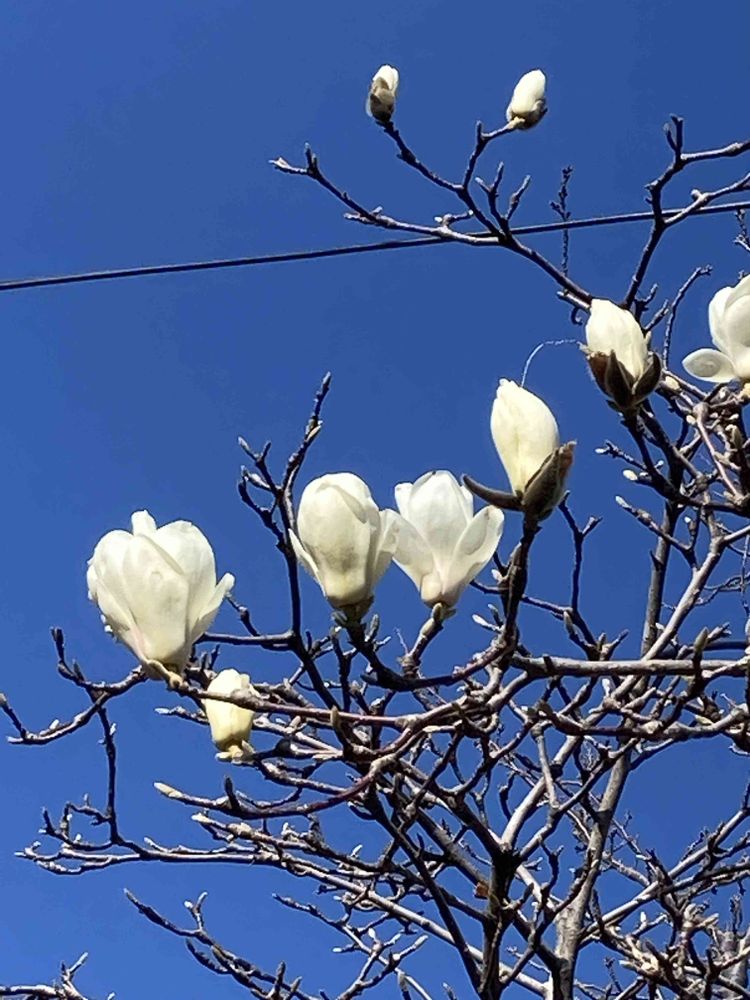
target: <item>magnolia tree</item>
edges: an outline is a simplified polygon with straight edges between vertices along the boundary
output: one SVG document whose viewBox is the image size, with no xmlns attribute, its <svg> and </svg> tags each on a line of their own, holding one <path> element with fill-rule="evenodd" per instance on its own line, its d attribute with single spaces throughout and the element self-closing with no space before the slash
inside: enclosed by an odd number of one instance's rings
<svg viewBox="0 0 750 1000">
<path fill-rule="evenodd" d="M 585 552 L 598 520 L 578 522 L 567 502 L 566 484 L 575 444 L 561 441 L 557 418 L 574 437 L 573 420 L 550 409 L 531 387 L 501 378 L 488 423 L 508 485 L 482 484 L 462 469 L 433 471 L 395 487 L 395 509 L 379 509 L 363 479 L 347 471 L 323 475 L 297 491 L 308 452 L 318 436 L 329 380 L 323 380 L 299 446 L 281 469 L 243 443 L 251 463 L 242 473 L 239 494 L 273 539 L 289 592 L 288 627 L 265 634 L 232 595 L 233 577 L 218 577 L 207 536 L 185 520 L 158 527 L 146 510 L 100 539 L 88 564 L 88 590 L 106 628 L 133 656 L 127 676 L 92 679 L 67 655 L 61 631 L 53 632 L 62 677 L 81 692 L 80 713 L 40 730 L 2 700 L 15 745 L 51 745 L 91 726 L 102 740 L 107 786 L 44 816 L 42 835 L 23 854 L 49 873 L 81 874 L 133 862 L 269 866 L 313 887 L 280 903 L 324 927 L 339 952 L 360 957 L 354 976 L 340 988 L 334 959 L 315 982 L 300 979 L 293 952 L 279 968 L 264 966 L 263 955 L 237 953 L 215 936 L 203 896 L 189 905 L 185 923 L 175 923 L 146 900 L 129 897 L 146 920 L 185 941 L 194 960 L 251 996 L 279 1000 L 381 996 L 497 999 L 508 991 L 556 1000 L 625 1000 L 638 997 L 749 997 L 750 926 L 740 899 L 750 868 L 750 791 L 738 787 L 731 811 L 694 840 L 674 830 L 673 856 L 665 860 L 644 841 L 622 805 L 631 777 L 681 744 L 712 739 L 741 754 L 750 750 L 744 594 L 750 526 L 750 455 L 743 414 L 750 383 L 750 278 L 728 273 L 716 281 L 705 328 L 714 345 L 671 363 L 670 347 L 679 311 L 708 267 L 696 268 L 670 300 L 657 302 L 650 267 L 666 233 L 730 194 L 750 189 L 750 174 L 708 191 L 712 166 L 750 153 L 750 139 L 713 149 L 688 152 L 677 117 L 665 129 L 670 154 L 664 171 L 647 185 L 651 229 L 617 303 L 596 298 L 569 270 L 566 240 L 559 264 L 520 240 L 513 218 L 529 181 L 504 199 L 501 165 L 490 184 L 475 177 L 480 157 L 499 140 L 517 142 L 545 116 L 545 75 L 534 69 L 514 87 L 503 126 L 487 131 L 480 123 L 461 179 L 447 180 L 420 159 L 394 124 L 399 73 L 383 65 L 372 80 L 366 109 L 404 163 L 458 206 L 431 226 L 368 209 L 331 180 L 309 148 L 302 166 L 275 159 L 276 169 L 321 186 L 360 224 L 515 254 L 544 271 L 568 307 L 613 441 L 601 441 L 614 475 L 630 481 L 639 500 L 617 500 L 638 523 L 651 558 L 641 591 L 640 651 L 624 659 L 619 636 L 598 635 L 581 602 Z M 221 793 L 198 794 L 156 782 L 157 791 L 194 819 L 195 842 L 171 845 L 132 837 L 119 807 L 117 746 L 110 712 L 141 684 L 162 684 L 175 716 L 234 768 Z M 398 655 L 378 619 L 378 587 L 400 569 L 414 583 L 427 615 L 414 642 Z M 544 587 L 545 528 L 553 517 L 569 532 L 574 556 L 569 591 L 551 600 Z M 0 987 L 1 996 L 83 998 L 75 964 L 56 983 Z M 315 578 L 333 621 L 323 635 L 309 628 L 300 595 L 300 570 Z M 226 645 L 235 664 L 258 649 L 281 655 L 282 671 L 262 677 L 220 667 Z M 467 629 L 477 651 L 466 663 L 446 663 L 439 638 L 443 629 Z M 671 180 L 686 170 L 702 176 L 686 205 L 667 211 L 662 202 Z M 424 973 L 430 949 L 442 949 L 453 963 L 451 977 L 437 992 Z M 529 607 L 548 616 L 560 641 L 541 646 L 526 621 Z M 237 634 L 212 634 L 211 624 L 224 599 L 237 611 Z M 461 612 L 468 587 L 480 588 L 492 610 L 487 618 Z M 730 623 L 711 613 L 717 593 L 737 603 Z M 564 224 L 569 220 L 564 179 L 556 209 Z M 735 243 L 750 252 L 742 217 Z M 263 788 L 262 800 L 247 791 L 249 775 Z"/>
</svg>

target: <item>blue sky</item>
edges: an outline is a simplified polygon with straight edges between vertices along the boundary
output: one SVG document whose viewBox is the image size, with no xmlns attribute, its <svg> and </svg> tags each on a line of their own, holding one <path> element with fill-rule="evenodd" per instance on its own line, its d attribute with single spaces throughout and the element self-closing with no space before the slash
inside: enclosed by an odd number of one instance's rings
<svg viewBox="0 0 750 1000">
<path fill-rule="evenodd" d="M 395 160 L 390 144 L 362 111 L 368 79 L 383 61 L 401 68 L 398 125 L 420 155 L 450 175 L 460 171 L 477 118 L 496 126 L 517 77 L 536 65 L 548 72 L 550 113 L 537 130 L 510 137 L 502 149 L 509 185 L 534 175 L 518 221 L 547 221 L 563 165 L 575 164 L 571 207 L 577 216 L 642 208 L 644 184 L 666 160 L 661 125 L 670 113 L 685 115 L 690 148 L 742 138 L 750 86 L 746 0 L 679 0 L 479 2 L 466 9 L 446 0 L 312 5 L 231 0 L 110 3 L 7 0 L 0 9 L 0 93 L 4 94 L 0 278 L 268 252 L 370 240 L 374 234 L 344 221 L 337 205 L 312 183 L 274 173 L 267 161 L 280 154 L 295 162 L 309 140 L 331 175 L 365 203 L 423 220 L 454 207 Z M 32 725 L 73 711 L 78 703 L 55 675 L 49 625 L 64 626 L 71 651 L 94 676 L 118 678 L 131 666 L 125 652 L 110 645 L 84 592 L 85 562 L 99 536 L 145 506 L 160 520 L 193 519 L 213 541 L 219 565 L 237 576 L 236 594 L 269 631 L 284 625 L 283 582 L 274 552 L 237 499 L 238 433 L 257 444 L 272 438 L 279 459 L 295 444 L 320 376 L 332 369 L 334 388 L 306 476 L 348 469 L 366 478 L 381 505 L 390 505 L 392 486 L 437 466 L 498 481 L 487 416 L 498 377 L 517 378 L 536 343 L 574 334 L 547 278 L 499 252 L 442 247 L 325 261 L 4 293 L 0 305 L 5 341 L 0 447 L 4 456 L 2 604 L 5 622 L 1 686 Z M 122 869 L 80 879 L 55 879 L 12 856 L 35 836 L 40 809 L 79 795 L 102 778 L 93 732 L 46 751 L 0 747 L 6 813 L 0 832 L 0 981 L 51 978 L 59 961 L 92 952 L 83 985 L 95 995 L 223 998 L 235 990 L 193 967 L 176 942 L 148 928 L 122 898 L 125 885 L 179 917 L 183 900 L 209 887 L 214 923 L 239 950 L 272 963 L 290 952 L 313 990 L 322 952 L 338 943 L 269 900 L 278 883 L 265 872 Z M 602 436 L 618 437 L 617 421 L 597 396 L 577 351 L 569 346 L 542 351 L 527 381 L 555 409 L 564 437 L 580 441 L 570 500 L 577 516 L 605 515 L 600 547 L 592 546 L 588 605 L 601 631 L 616 632 L 634 622 L 646 560 L 636 529 L 612 501 L 626 486 L 615 468 L 592 454 Z M 223 774 L 201 732 L 153 715 L 169 698 L 154 686 L 130 700 L 118 714 L 130 832 L 189 837 L 189 823 L 150 790 L 155 778 L 197 790 L 219 790 Z M 674 350 L 678 356 L 706 342 L 705 306 L 715 288 L 734 282 L 744 262 L 729 218 L 691 222 L 668 242 L 653 271 L 666 296 L 699 264 L 713 264 L 715 274 L 694 290 Z M 635 228 L 573 235 L 572 274 L 600 296 L 621 297 L 643 230 Z M 409 582 L 393 570 L 380 598 L 387 627 L 418 628 L 422 611 Z M 549 595 L 564 584 L 567 538 L 554 518 L 535 556 L 545 572 L 533 584 Z M 483 601 L 471 596 L 442 651 L 464 658 L 483 641 L 469 621 Z M 645 827 L 654 838 L 672 809 L 686 805 L 679 786 L 649 796 Z M 279 675 L 276 661 L 240 656 L 223 661 L 269 678 Z M 311 584 L 305 591 L 311 627 L 325 628 L 327 609 Z M 708 775 L 718 762 L 703 748 L 692 765 Z M 721 779 L 709 792 L 706 815 L 724 802 Z M 718 184 L 737 175 L 736 165 L 703 175 Z M 721 753 L 727 784 L 739 764 Z M 557 237 L 537 244 L 554 253 Z M 516 525 L 501 547 L 509 553 Z"/>
</svg>

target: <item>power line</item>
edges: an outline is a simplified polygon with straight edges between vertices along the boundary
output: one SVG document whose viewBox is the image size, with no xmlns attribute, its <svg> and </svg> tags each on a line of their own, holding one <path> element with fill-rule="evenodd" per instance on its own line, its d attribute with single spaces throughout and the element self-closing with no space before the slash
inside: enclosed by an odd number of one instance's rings
<svg viewBox="0 0 750 1000">
<path fill-rule="evenodd" d="M 213 270 L 328 258 L 388 250 L 403 249 L 450 243 L 437 235 L 414 238 L 403 238 L 372 243 L 245 257 L 152 265 L 49 276 L 41 276 L 0 281 L 0 292 L 14 290 L 117 279 L 131 277 Z M 648 211 L 537 224 L 514 228 L 514 235 L 529 235 L 630 223 L 651 221 L 654 215 Z M 696 211 L 688 218 L 750 209 L 750 201 L 708 206 Z M 666 219 L 676 216 L 685 209 L 670 209 L 662 212 Z M 475 237 L 486 233 L 473 233 Z"/>
</svg>

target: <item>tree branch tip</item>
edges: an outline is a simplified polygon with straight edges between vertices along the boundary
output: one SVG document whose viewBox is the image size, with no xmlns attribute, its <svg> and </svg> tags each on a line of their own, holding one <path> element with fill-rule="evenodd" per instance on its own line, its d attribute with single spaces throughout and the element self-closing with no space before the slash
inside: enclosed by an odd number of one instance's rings
<svg viewBox="0 0 750 1000">
<path fill-rule="evenodd" d="M 156 781 L 152 784 L 155 790 L 166 797 L 174 799 L 183 797 L 181 793 L 173 787 L 165 783 Z"/>
</svg>

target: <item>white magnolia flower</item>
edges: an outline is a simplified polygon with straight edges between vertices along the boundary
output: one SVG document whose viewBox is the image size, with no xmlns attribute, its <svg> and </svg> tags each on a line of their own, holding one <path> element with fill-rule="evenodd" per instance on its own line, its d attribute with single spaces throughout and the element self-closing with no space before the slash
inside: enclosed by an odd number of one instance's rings
<svg viewBox="0 0 750 1000">
<path fill-rule="evenodd" d="M 617 360 L 634 380 L 638 380 L 645 371 L 648 353 L 648 346 L 643 332 L 638 322 L 630 311 L 619 307 L 610 301 L 601 299 L 593 299 L 590 308 L 590 314 L 585 329 L 587 345 L 591 352 L 607 355 L 614 353 Z"/>
<path fill-rule="evenodd" d="M 558 427 L 554 416 L 542 399 L 511 381 L 502 379 L 499 384 L 491 415 L 491 430 L 496 449 L 515 493 L 522 494 L 531 480 L 558 448 L 560 444 Z"/>
<path fill-rule="evenodd" d="M 127 645 L 141 662 L 156 661 L 173 672 L 182 672 L 194 643 L 212 623 L 223 599 L 234 583 L 234 577 L 226 573 L 217 584 L 214 554 L 206 538 L 195 525 L 187 521 L 176 521 L 159 528 L 147 510 L 132 514 L 132 533 L 122 530 L 111 531 L 99 541 L 88 564 L 87 581 L 90 599 L 98 605 L 105 624 L 118 640 Z"/>
<path fill-rule="evenodd" d="M 515 122 L 519 128 L 527 128 L 533 126 L 543 117 L 547 109 L 545 97 L 546 79 L 545 75 L 539 68 L 525 73 L 517 83 L 506 111 L 506 118 L 508 123 Z"/>
<path fill-rule="evenodd" d="M 415 482 L 399 484 L 394 491 L 400 516 L 398 544 L 394 560 L 419 589 L 422 600 L 430 606 L 440 603 L 453 607 L 465 588 L 486 565 L 496 550 L 503 528 L 504 515 L 500 509 L 487 506 L 474 515 L 472 494 L 446 470 L 426 473 Z"/>
<path fill-rule="evenodd" d="M 252 710 L 226 702 L 207 699 L 202 703 L 209 722 L 212 740 L 218 749 L 225 752 L 242 751 L 242 744 L 248 742 L 254 715 Z M 248 675 L 240 673 L 234 669 L 225 669 L 216 675 L 207 688 L 207 693 L 231 696 L 235 693 L 244 694 L 253 692 Z"/>
<path fill-rule="evenodd" d="M 394 111 L 399 82 L 399 71 L 390 65 L 383 65 L 376 72 L 371 82 L 366 105 L 367 113 L 382 125 L 390 121 Z"/>
<path fill-rule="evenodd" d="M 299 562 L 317 581 L 330 604 L 337 609 L 362 609 L 370 603 L 376 585 L 391 562 L 397 544 L 397 523 L 395 511 L 379 511 L 365 482 L 352 473 L 337 473 L 322 476 L 308 484 L 301 497 L 297 517 L 296 534 L 291 532 L 291 541 Z"/>
<path fill-rule="evenodd" d="M 737 380 L 744 383 L 750 382 L 750 274 L 734 286 L 723 287 L 713 296 L 708 309 L 709 326 L 712 339 L 717 349 L 700 349 L 688 355 L 683 361 L 684 368 L 696 378 L 719 384 Z"/>
</svg>

